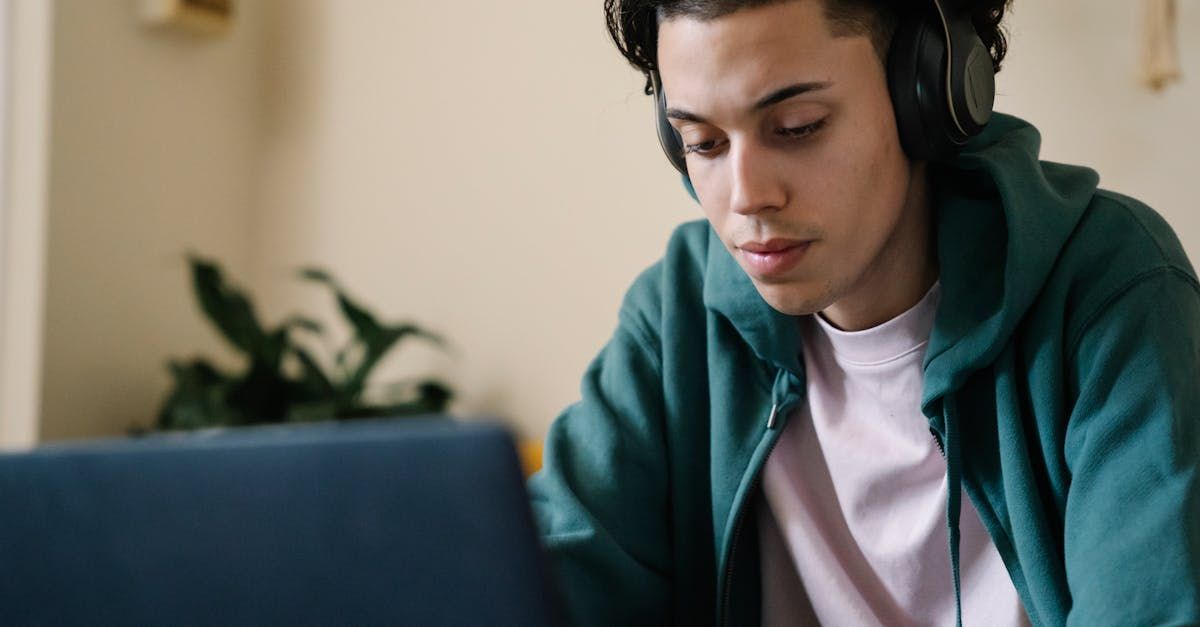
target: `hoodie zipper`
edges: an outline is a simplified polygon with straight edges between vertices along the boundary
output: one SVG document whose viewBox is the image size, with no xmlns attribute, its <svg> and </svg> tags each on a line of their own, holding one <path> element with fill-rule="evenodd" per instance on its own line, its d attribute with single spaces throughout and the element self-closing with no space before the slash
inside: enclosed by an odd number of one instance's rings
<svg viewBox="0 0 1200 627">
<path fill-rule="evenodd" d="M 959 565 L 959 515 L 952 512 L 951 508 L 957 506 L 957 511 L 961 511 L 961 498 L 962 484 L 960 467 L 950 468 L 957 461 L 962 457 L 957 454 L 954 461 L 949 458 L 942 435 L 931 426 L 929 430 L 947 464 L 947 530 L 949 537 L 949 548 L 956 606 L 956 627 L 962 627 L 962 604 Z M 944 410 L 943 415 L 948 436 L 952 428 L 951 421 L 956 420 L 953 410 Z M 956 432 L 953 443 L 956 447 L 961 446 Z"/>
<path fill-rule="evenodd" d="M 769 444 L 763 459 L 763 463 L 757 471 L 750 484 L 746 499 L 737 511 L 729 558 L 725 570 L 725 587 L 723 597 L 721 617 L 721 626 L 729 626 L 730 605 L 734 564 L 741 532 L 745 518 L 745 511 L 751 499 L 751 495 L 758 489 L 765 467 L 766 462 L 780 438 L 777 434 Z M 777 426 L 780 412 L 779 403 L 773 403 L 767 423 L 768 430 L 775 430 Z"/>
</svg>

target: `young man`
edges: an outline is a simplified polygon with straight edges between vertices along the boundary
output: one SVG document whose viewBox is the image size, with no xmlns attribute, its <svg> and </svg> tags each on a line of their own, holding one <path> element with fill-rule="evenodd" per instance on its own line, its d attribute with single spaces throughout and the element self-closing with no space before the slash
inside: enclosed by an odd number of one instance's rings
<svg viewBox="0 0 1200 627">
<path fill-rule="evenodd" d="M 1003 0 L 955 3 L 944 0 L 606 0 L 610 31 L 622 52 L 647 76 L 660 103 L 663 142 L 708 219 L 679 227 L 661 260 L 637 279 L 620 310 L 619 327 L 584 377 L 583 399 L 560 415 L 546 440 L 545 469 L 530 482 L 534 507 L 574 625 L 1189 624 L 1200 621 L 1200 485 L 1197 476 L 1200 406 L 1200 285 L 1173 232 L 1153 211 L 1135 200 L 1097 189 L 1097 175 L 1083 168 L 1038 162 L 1039 133 L 1024 121 L 991 112 L 991 74 L 1003 58 Z"/>
</svg>

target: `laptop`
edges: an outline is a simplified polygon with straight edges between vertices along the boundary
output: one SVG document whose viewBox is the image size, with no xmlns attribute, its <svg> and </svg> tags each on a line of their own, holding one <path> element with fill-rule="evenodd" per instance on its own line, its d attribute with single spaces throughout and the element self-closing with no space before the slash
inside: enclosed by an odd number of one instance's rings
<svg viewBox="0 0 1200 627">
<path fill-rule="evenodd" d="M 512 441 L 501 427 L 431 418 L 251 428 L 44 447 L 27 453 L 0 455 L 0 625 L 280 625 L 547 626 L 560 624 Z"/>
</svg>

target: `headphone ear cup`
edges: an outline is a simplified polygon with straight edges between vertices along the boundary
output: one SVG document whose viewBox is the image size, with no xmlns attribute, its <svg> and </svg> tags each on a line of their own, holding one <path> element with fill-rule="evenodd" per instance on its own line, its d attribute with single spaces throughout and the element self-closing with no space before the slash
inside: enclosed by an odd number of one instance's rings
<svg viewBox="0 0 1200 627">
<path fill-rule="evenodd" d="M 970 137 L 959 130 L 951 111 L 952 105 L 946 83 L 948 56 L 944 29 L 933 20 L 936 16 L 927 13 L 904 18 L 898 28 L 889 53 L 888 66 L 888 79 L 902 145 L 912 160 L 934 160 L 952 158 Z M 975 36 L 974 42 L 982 47 Z"/>
<path fill-rule="evenodd" d="M 928 104 L 927 86 L 922 84 L 920 78 L 921 52 L 928 32 L 921 17 L 911 16 L 903 19 L 896 29 L 889 51 L 887 72 L 889 89 L 898 132 L 903 149 L 910 159 L 917 161 L 930 159 L 933 152 L 929 139 L 931 129 L 926 127 L 923 110 Z"/>
<path fill-rule="evenodd" d="M 993 112 L 995 93 L 995 77 L 991 55 L 975 32 L 960 25 L 955 26 L 967 32 L 959 38 L 965 43 L 963 52 L 959 53 L 963 58 L 957 62 L 963 70 L 955 75 L 953 87 L 955 109 L 959 124 L 968 136 L 978 135 L 987 124 Z"/>
<path fill-rule="evenodd" d="M 682 139 L 676 130 L 670 124 L 667 118 L 665 96 L 663 92 L 659 75 L 655 70 L 651 75 L 651 83 L 654 94 L 655 106 L 656 129 L 660 145 L 673 167 L 686 177 L 687 173 L 686 160 L 684 156 L 684 147 Z"/>
</svg>

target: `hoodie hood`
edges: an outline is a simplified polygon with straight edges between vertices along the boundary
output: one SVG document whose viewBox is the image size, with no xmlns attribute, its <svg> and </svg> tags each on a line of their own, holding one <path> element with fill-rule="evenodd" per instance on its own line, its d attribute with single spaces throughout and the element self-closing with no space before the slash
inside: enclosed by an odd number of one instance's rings
<svg viewBox="0 0 1200 627">
<path fill-rule="evenodd" d="M 1098 183 L 1098 175 L 1091 169 L 1039 161 L 1041 135 L 1031 124 L 1012 116 L 997 113 L 982 134 L 976 137 L 952 160 L 930 164 L 931 198 L 943 295 L 925 359 L 925 380 L 922 407 L 927 416 L 941 422 L 940 400 L 963 385 L 972 373 L 990 364 L 999 354 L 1046 281 L 1059 254 L 1089 204 Z M 803 366 L 797 350 L 799 335 L 795 319 L 770 308 L 715 234 L 710 231 L 704 298 L 705 306 L 728 319 L 761 359 L 799 375 Z"/>
<path fill-rule="evenodd" d="M 943 296 L 926 356 L 923 408 L 927 416 L 937 415 L 934 403 L 962 386 L 969 375 L 995 360 L 1046 283 L 1058 257 L 1090 203 L 1100 177 L 1091 169 L 1039 161 L 1041 134 L 1025 120 L 997 113 L 983 133 L 974 139 L 959 156 L 946 164 L 931 164 L 940 274 Z"/>
</svg>

